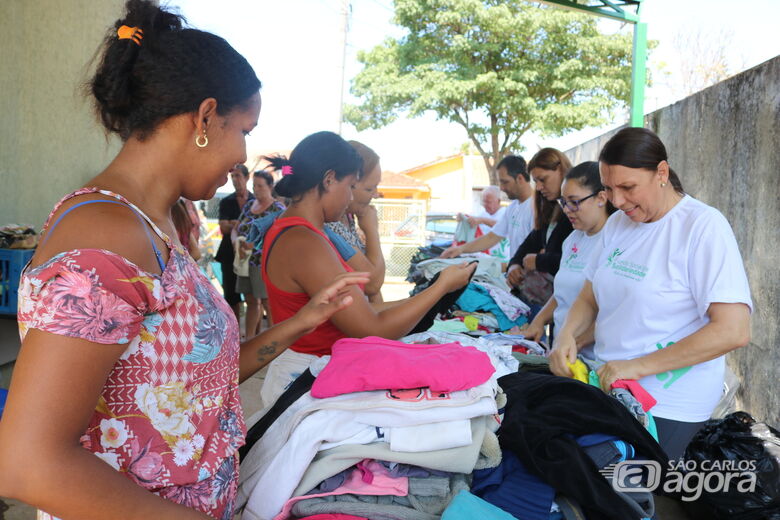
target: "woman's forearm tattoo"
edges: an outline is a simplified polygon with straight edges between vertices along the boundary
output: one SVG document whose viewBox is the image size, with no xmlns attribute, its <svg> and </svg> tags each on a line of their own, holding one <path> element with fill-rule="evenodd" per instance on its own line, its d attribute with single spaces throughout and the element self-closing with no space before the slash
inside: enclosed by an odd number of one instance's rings
<svg viewBox="0 0 780 520">
<path fill-rule="evenodd" d="M 279 345 L 279 341 L 272 341 L 271 344 L 262 346 L 257 350 L 257 360 L 261 362 L 265 361 L 268 356 L 275 354 L 277 350 Z"/>
</svg>

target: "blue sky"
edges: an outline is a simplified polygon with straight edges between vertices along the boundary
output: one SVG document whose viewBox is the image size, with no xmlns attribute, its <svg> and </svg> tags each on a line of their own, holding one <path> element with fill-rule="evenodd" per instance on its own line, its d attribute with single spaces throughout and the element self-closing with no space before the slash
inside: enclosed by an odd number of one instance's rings
<svg viewBox="0 0 780 520">
<path fill-rule="evenodd" d="M 225 38 L 248 59 L 263 83 L 262 93 L 263 105 L 259 125 L 248 139 L 249 154 L 290 149 L 305 136 L 316 131 L 338 129 L 342 49 L 341 10 L 342 0 L 196 0 L 168 1 L 179 8 L 193 26 L 216 33 Z M 651 58 L 650 67 L 657 69 L 661 63 L 669 74 L 656 73 L 657 84 L 647 92 L 646 112 L 670 104 L 681 97 L 675 92 L 676 64 L 682 53 L 675 41 L 676 35 L 688 33 L 705 38 L 718 38 L 724 34 L 731 35 L 727 50 L 732 72 L 743 70 L 780 54 L 780 42 L 776 28 L 780 13 L 780 0 L 645 0 L 642 17 L 648 24 L 648 37 L 660 41 Z M 380 130 L 358 132 L 345 123 L 342 133 L 348 139 L 358 139 L 378 151 L 385 169 L 399 171 L 458 151 L 468 139 L 459 125 L 425 116 L 413 119 L 402 119 Z M 356 58 L 358 50 L 370 49 L 388 37 L 398 37 L 402 32 L 392 24 L 392 0 L 351 0 L 347 43 L 345 100 L 354 101 L 348 93 L 349 80 L 361 70 Z M 544 139 L 529 133 L 523 142 L 528 154 L 543 146 L 554 146 L 565 149 L 602 132 L 598 129 L 588 129 L 555 139 Z M 606 31 L 621 30 L 619 22 L 604 20 L 601 27 Z"/>
</svg>

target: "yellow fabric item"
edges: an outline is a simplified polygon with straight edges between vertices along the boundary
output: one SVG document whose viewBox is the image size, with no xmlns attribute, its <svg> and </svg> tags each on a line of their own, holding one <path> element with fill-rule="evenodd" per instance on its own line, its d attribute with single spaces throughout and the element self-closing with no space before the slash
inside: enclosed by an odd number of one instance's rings
<svg viewBox="0 0 780 520">
<path fill-rule="evenodd" d="M 479 321 L 477 317 L 473 316 L 466 316 L 464 319 L 464 323 L 468 329 L 469 331 L 473 331 L 477 330 L 479 325 Z"/>
<path fill-rule="evenodd" d="M 589 370 L 587 366 L 581 359 L 577 359 L 575 363 L 567 363 L 568 366 L 573 374 L 573 378 L 587 384 L 588 382 L 588 374 Z"/>
</svg>

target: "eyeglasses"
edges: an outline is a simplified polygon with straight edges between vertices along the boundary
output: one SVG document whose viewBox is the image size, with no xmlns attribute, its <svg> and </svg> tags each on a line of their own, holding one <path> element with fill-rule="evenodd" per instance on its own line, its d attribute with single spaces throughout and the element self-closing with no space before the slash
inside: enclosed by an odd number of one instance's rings
<svg viewBox="0 0 780 520">
<path fill-rule="evenodd" d="M 568 200 L 562 197 L 556 199 L 558 203 L 562 209 L 568 209 L 573 212 L 577 212 L 581 204 L 585 201 L 597 195 L 600 192 L 595 192 L 579 200 Z"/>
</svg>

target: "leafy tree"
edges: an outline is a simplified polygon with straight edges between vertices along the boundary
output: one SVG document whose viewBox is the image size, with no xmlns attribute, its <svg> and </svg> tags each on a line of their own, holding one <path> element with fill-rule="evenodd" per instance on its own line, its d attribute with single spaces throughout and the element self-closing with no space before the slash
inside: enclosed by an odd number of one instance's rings
<svg viewBox="0 0 780 520">
<path fill-rule="evenodd" d="M 609 122 L 616 110 L 625 106 L 630 94 L 631 36 L 623 34 L 606 35 L 599 32 L 596 17 L 520 0 L 395 0 L 395 23 L 407 30 L 407 34 L 398 40 L 390 39 L 369 51 L 361 51 L 357 57 L 364 67 L 352 82 L 351 91 L 362 103 L 345 107 L 345 119 L 359 130 L 384 127 L 405 113 L 413 117 L 432 111 L 438 118 L 460 124 L 483 157 L 493 183 L 497 184 L 497 175 L 493 167 L 504 155 L 520 149 L 519 138 L 531 129 L 548 136 Z"/>
</svg>

